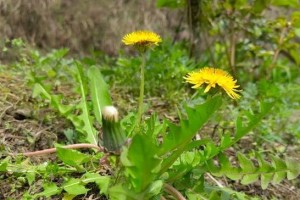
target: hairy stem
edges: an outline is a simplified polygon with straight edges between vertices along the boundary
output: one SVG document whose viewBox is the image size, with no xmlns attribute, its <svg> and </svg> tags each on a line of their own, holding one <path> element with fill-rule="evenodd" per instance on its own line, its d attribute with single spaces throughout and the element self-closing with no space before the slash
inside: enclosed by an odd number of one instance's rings
<svg viewBox="0 0 300 200">
<path fill-rule="evenodd" d="M 172 186 L 166 183 L 164 183 L 164 188 L 165 192 L 166 192 L 173 196 L 175 199 L 180 200 L 186 200 L 186 198 L 177 190 Z"/>
<path fill-rule="evenodd" d="M 142 61 L 140 69 L 141 69 L 140 74 L 140 91 L 138 105 L 138 110 L 137 119 L 136 123 L 137 127 L 140 127 L 142 119 L 143 111 L 144 92 L 144 75 L 146 59 L 145 51 L 142 55 Z"/>
</svg>

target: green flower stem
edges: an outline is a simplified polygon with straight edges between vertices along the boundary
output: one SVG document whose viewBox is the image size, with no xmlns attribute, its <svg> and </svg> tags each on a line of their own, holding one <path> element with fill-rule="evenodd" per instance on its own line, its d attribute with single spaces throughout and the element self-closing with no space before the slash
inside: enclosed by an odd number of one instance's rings
<svg viewBox="0 0 300 200">
<path fill-rule="evenodd" d="M 136 124 L 138 128 L 139 127 L 141 126 L 142 117 L 143 113 L 143 109 L 144 93 L 144 82 L 145 80 L 144 75 L 146 59 L 146 53 L 141 51 L 142 61 L 141 65 L 140 78 L 140 90 L 138 106 L 138 111 Z"/>
</svg>

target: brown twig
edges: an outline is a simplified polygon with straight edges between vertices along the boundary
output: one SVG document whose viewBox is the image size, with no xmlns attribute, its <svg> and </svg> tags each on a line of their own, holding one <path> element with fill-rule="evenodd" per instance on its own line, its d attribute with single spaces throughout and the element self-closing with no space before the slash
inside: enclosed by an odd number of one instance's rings
<svg viewBox="0 0 300 200">
<path fill-rule="evenodd" d="M 230 37 L 230 63 L 229 61 L 233 74 L 236 74 L 235 61 L 235 56 L 236 58 L 235 53 L 236 46 L 235 42 L 236 44 L 235 37 L 234 28 L 231 29 L 233 29 Z"/>
<path fill-rule="evenodd" d="M 229 42 L 229 46 L 227 51 L 228 55 L 228 62 L 233 74 L 235 75 L 236 74 L 235 61 L 236 42 L 235 29 L 234 23 L 233 19 L 229 16 L 229 20 L 230 20 L 229 24 L 230 28 Z"/>
<path fill-rule="evenodd" d="M 164 190 L 168 193 L 174 197 L 176 198 L 174 199 L 181 200 L 186 200 L 186 198 L 176 189 L 172 186 L 166 183 L 164 183 Z"/>
<path fill-rule="evenodd" d="M 40 151 L 27 152 L 14 154 L 10 154 L 15 156 L 17 155 L 21 155 L 30 157 L 31 156 L 38 156 L 48 154 L 54 153 L 58 150 L 55 148 L 48 148 L 50 149 L 38 150 Z M 74 144 L 63 146 L 63 148 L 70 149 L 76 149 L 89 148 L 93 148 L 98 150 L 99 151 L 103 151 L 104 149 L 94 144 L 82 143 L 80 144 Z"/>
<path fill-rule="evenodd" d="M 207 176 L 221 188 L 223 188 L 225 187 L 221 184 L 223 183 L 221 183 L 214 178 L 211 174 L 207 173 Z"/>
<path fill-rule="evenodd" d="M 284 40 L 284 37 L 287 31 L 288 27 L 284 27 L 286 28 L 283 28 L 278 42 L 278 46 L 276 50 L 275 51 L 272 61 L 269 67 L 269 70 L 268 71 L 272 72 L 273 68 L 274 68 L 276 63 L 278 59 L 279 54 L 281 50 L 281 46 Z M 270 74 L 269 72 L 267 75 L 268 80 L 269 79 L 271 75 Z"/>
</svg>

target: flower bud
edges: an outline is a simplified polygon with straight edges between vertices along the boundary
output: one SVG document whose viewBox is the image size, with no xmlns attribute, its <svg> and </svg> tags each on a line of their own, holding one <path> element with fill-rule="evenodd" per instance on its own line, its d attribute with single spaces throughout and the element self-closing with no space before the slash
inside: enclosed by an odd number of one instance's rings
<svg viewBox="0 0 300 200">
<path fill-rule="evenodd" d="M 117 109 L 113 106 L 105 106 L 102 110 L 102 117 L 103 133 L 102 137 L 103 141 L 103 145 L 109 152 L 113 152 L 115 153 L 119 152 L 126 140 L 126 137 L 123 130 L 122 129 L 119 121 L 118 120 L 118 113 Z"/>
</svg>

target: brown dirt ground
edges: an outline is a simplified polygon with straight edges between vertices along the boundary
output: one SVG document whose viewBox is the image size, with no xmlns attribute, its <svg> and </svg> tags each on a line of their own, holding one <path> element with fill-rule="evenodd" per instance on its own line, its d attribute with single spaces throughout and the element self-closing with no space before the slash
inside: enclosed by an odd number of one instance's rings
<svg viewBox="0 0 300 200">
<path fill-rule="evenodd" d="M 91 49 L 96 50 L 101 50 L 109 54 L 114 55 L 118 53 L 121 43 L 115 41 L 120 41 L 123 35 L 132 31 L 144 29 L 156 31 L 165 38 L 169 37 L 174 38 L 177 34 L 169 30 L 175 30 L 181 23 L 184 15 L 184 10 L 156 9 L 156 1 L 125 0 L 111 1 L 87 0 L 33 0 L 29 1 L 17 0 L 0 0 L 0 38 L 6 39 L 21 38 L 38 48 L 43 49 L 68 47 L 73 52 L 80 54 L 89 52 Z"/>
</svg>

